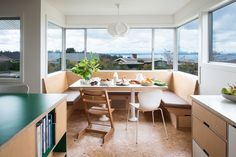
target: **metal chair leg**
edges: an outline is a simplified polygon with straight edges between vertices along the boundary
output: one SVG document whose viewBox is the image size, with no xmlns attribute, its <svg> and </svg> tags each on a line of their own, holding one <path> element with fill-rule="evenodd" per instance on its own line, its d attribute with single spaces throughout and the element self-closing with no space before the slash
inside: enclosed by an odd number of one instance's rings
<svg viewBox="0 0 236 157">
<path fill-rule="evenodd" d="M 127 117 L 126 126 L 126 131 L 127 129 L 128 121 L 129 117 L 130 107 L 130 105 L 129 105 L 127 113 Z"/>
<path fill-rule="evenodd" d="M 163 112 L 161 108 L 158 109 L 162 112 L 161 113 L 162 118 L 165 131 L 167 139 L 168 139 L 168 135 L 167 131 L 164 117 Z"/>
<path fill-rule="evenodd" d="M 138 144 L 138 131 L 139 117 L 139 110 L 137 110 L 137 115 L 136 128 L 136 144 Z"/>
<path fill-rule="evenodd" d="M 152 115 L 153 127 L 155 127 L 154 116 L 154 111 L 152 111 Z"/>
</svg>

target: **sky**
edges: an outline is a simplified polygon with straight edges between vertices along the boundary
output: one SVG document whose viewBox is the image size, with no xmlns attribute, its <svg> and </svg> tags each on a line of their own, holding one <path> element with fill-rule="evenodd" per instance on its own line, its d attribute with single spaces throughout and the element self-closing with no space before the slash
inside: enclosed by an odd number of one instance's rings
<svg viewBox="0 0 236 157">
<path fill-rule="evenodd" d="M 130 53 L 151 52 L 151 29 L 144 29 L 140 30 L 136 29 L 131 29 L 125 37 L 119 38 L 113 38 L 108 34 L 106 29 L 88 29 L 87 48 L 88 51 L 98 52 L 102 53 L 107 52 L 115 52 L 124 53 L 128 51 Z M 236 1 L 235 3 L 217 10 L 213 12 L 213 48 L 215 51 L 224 53 L 231 52 L 236 52 Z M 0 21 L 0 51 L 20 51 L 20 22 L 16 20 L 12 20 L 4 22 L 5 21 Z M 178 28 L 178 32 L 180 37 L 179 44 L 178 48 L 182 51 L 187 52 L 197 52 L 199 44 L 198 43 L 198 20 L 196 20 Z M 172 30 L 162 29 L 164 30 L 156 30 L 155 37 L 155 51 L 173 50 L 173 35 Z M 76 30 L 70 29 L 66 31 L 66 44 L 67 48 L 74 47 L 78 51 L 84 51 L 84 30 Z M 49 23 L 48 28 L 48 38 L 47 42 L 48 50 L 61 50 L 62 36 L 61 29 L 55 25 Z M 9 24 L 14 25 L 7 29 Z"/>
</svg>

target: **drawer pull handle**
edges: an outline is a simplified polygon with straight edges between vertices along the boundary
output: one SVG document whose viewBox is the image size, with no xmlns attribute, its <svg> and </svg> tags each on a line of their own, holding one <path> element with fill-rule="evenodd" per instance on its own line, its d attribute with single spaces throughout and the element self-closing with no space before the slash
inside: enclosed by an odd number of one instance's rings
<svg viewBox="0 0 236 157">
<path fill-rule="evenodd" d="M 209 156 L 208 152 L 204 149 L 203 148 L 203 152 L 208 156 Z"/>
<path fill-rule="evenodd" d="M 209 127 L 209 124 L 205 122 L 203 122 L 204 125 L 208 127 Z"/>
</svg>

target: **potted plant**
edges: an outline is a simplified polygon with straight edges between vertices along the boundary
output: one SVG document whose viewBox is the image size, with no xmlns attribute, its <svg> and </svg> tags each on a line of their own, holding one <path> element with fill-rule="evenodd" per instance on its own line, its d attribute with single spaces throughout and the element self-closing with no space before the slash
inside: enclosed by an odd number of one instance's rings
<svg viewBox="0 0 236 157">
<path fill-rule="evenodd" d="M 81 76 L 85 81 L 86 82 L 88 82 L 88 79 L 89 81 L 93 73 L 98 71 L 99 69 L 99 62 L 98 58 L 94 57 L 91 53 L 91 59 L 86 58 L 86 57 L 79 62 L 79 64 L 77 64 L 70 70 L 74 73 Z"/>
</svg>

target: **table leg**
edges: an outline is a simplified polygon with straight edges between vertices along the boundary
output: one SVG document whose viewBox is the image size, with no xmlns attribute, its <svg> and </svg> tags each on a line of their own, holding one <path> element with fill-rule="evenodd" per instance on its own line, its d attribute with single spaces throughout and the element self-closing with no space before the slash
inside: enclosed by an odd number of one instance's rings
<svg viewBox="0 0 236 157">
<path fill-rule="evenodd" d="M 131 112 L 129 120 L 130 121 L 134 122 L 137 121 L 137 117 L 135 115 L 135 107 L 131 106 L 130 109 L 131 111 L 129 112 Z M 135 92 L 133 88 L 131 90 L 131 103 L 135 103 Z"/>
<path fill-rule="evenodd" d="M 109 119 L 106 115 L 102 115 L 99 119 L 99 120 L 104 122 L 109 120 Z M 106 108 L 106 104 L 102 104 L 102 107 L 105 108 Z"/>
</svg>

